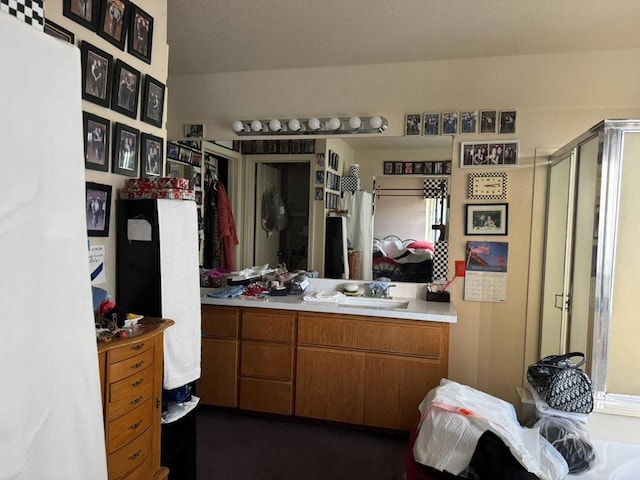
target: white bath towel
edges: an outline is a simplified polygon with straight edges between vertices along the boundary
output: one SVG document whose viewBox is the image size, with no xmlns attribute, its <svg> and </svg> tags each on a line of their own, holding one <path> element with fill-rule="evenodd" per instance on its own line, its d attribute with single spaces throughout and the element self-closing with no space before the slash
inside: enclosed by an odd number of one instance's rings
<svg viewBox="0 0 640 480">
<path fill-rule="evenodd" d="M 175 325 L 165 331 L 164 342 L 164 389 L 176 388 L 200 378 L 201 344 L 201 320 L 198 259 L 197 215 L 195 202 L 186 200 L 162 200 L 157 205 L 159 226 L 162 316 L 175 321 Z"/>
<path fill-rule="evenodd" d="M 305 302 L 316 303 L 337 303 L 346 297 L 343 293 L 336 291 L 326 292 L 328 291 L 314 291 L 304 296 L 303 299 Z"/>
</svg>

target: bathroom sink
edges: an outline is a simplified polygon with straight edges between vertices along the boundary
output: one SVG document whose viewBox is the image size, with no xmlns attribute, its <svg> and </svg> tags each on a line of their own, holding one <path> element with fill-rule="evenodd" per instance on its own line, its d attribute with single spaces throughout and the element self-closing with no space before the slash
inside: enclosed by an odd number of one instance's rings
<svg viewBox="0 0 640 480">
<path fill-rule="evenodd" d="M 405 309 L 408 307 L 409 301 L 402 301 L 389 298 L 387 298 L 353 297 L 355 298 L 347 298 L 340 301 L 338 305 L 341 307 L 376 309 L 384 310 L 393 309 Z"/>
</svg>

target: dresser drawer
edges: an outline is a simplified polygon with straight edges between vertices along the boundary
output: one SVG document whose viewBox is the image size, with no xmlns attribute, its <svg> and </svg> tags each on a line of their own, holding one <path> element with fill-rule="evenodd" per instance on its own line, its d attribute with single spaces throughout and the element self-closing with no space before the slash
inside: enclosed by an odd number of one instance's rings
<svg viewBox="0 0 640 480">
<path fill-rule="evenodd" d="M 242 377 L 240 380 L 240 389 L 239 408 L 248 410 L 287 415 L 293 415 L 293 387 L 292 382 L 288 382 L 277 380 L 259 379 Z"/>
<path fill-rule="evenodd" d="M 111 453 L 127 444 L 147 429 L 152 424 L 153 403 L 150 398 L 142 404 L 128 413 L 116 419 L 109 422 L 107 428 L 107 453 Z"/>
<path fill-rule="evenodd" d="M 134 470 L 117 480 L 151 480 L 149 479 L 159 480 L 164 478 L 166 480 L 167 476 L 163 477 L 158 477 L 156 472 L 155 476 L 153 472 L 152 460 L 152 456 L 150 454 L 145 461 Z"/>
<path fill-rule="evenodd" d="M 212 336 L 217 337 L 238 339 L 239 335 L 240 315 L 239 309 L 228 309 L 224 308 L 203 306 L 202 311 L 201 328 L 204 335 L 208 337 Z"/>
<path fill-rule="evenodd" d="M 294 347 L 290 345 L 272 344 L 268 344 L 244 341 L 241 347 L 241 375 L 267 377 L 291 380 L 293 376 Z"/>
<path fill-rule="evenodd" d="M 257 310 L 253 311 L 244 311 L 242 317 L 242 339 L 260 340 L 289 343 L 295 343 L 295 314 L 283 312 L 281 313 L 267 313 Z"/>
<path fill-rule="evenodd" d="M 154 348 L 150 348 L 139 354 L 115 363 L 110 360 L 109 371 L 109 379 L 110 383 L 116 382 L 140 371 L 153 364 L 154 356 Z"/>
<path fill-rule="evenodd" d="M 152 397 L 153 393 L 153 377 L 154 373 L 153 368 L 148 367 L 142 371 L 123 380 L 109 385 L 107 409 L 107 420 L 115 419 L 141 405 Z"/>
<path fill-rule="evenodd" d="M 148 428 L 144 433 L 128 444 L 107 456 L 107 462 L 109 474 L 109 478 L 113 480 L 118 480 L 138 468 L 145 464 L 145 460 L 149 457 L 151 452 L 152 428 Z"/>
<path fill-rule="evenodd" d="M 121 347 L 112 349 L 109 353 L 109 363 L 113 364 L 142 353 L 153 347 L 153 340 L 143 340 L 136 343 Z"/>
</svg>

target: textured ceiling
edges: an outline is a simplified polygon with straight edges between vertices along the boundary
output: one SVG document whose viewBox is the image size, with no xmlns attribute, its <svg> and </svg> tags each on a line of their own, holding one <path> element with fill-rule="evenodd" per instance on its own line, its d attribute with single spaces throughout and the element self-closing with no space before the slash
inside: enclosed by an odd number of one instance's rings
<svg viewBox="0 0 640 480">
<path fill-rule="evenodd" d="M 169 75 L 190 74 L 404 62 L 431 60 L 630 48 L 640 48 L 640 0 L 277 0 L 168 0 Z"/>
</svg>

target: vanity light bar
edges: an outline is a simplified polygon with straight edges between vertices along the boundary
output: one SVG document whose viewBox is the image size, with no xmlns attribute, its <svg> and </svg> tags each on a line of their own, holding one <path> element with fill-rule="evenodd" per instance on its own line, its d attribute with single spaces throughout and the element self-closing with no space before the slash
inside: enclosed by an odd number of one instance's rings
<svg viewBox="0 0 640 480">
<path fill-rule="evenodd" d="M 295 119 L 247 120 L 237 120 L 232 123 L 232 130 L 239 136 L 275 135 L 316 135 L 339 134 L 361 134 L 384 133 L 388 127 L 388 122 L 386 118 L 380 116 L 362 117 L 354 116 L 352 117 L 340 117 Z"/>
</svg>

